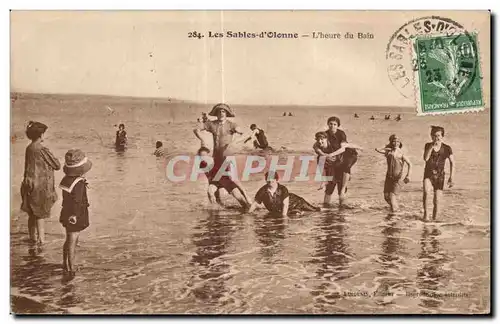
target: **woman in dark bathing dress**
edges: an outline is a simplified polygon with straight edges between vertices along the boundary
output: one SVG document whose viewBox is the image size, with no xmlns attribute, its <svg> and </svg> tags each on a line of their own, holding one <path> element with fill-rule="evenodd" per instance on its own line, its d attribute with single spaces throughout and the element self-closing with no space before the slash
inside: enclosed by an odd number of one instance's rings
<svg viewBox="0 0 500 324">
<path fill-rule="evenodd" d="M 286 216 L 290 213 L 301 213 L 305 211 L 318 211 L 321 209 L 312 205 L 298 195 L 288 192 L 287 188 L 279 183 L 279 176 L 277 172 L 268 173 L 265 176 L 267 184 L 260 188 L 255 196 L 255 201 L 250 205 L 249 213 L 253 212 L 256 209 L 257 205 L 263 204 L 270 213 L 279 213 L 284 216 Z"/>
</svg>

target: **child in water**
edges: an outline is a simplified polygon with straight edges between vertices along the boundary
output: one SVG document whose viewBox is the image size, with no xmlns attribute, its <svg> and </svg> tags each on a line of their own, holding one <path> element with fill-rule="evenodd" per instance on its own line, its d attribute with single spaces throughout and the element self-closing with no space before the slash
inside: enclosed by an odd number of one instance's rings
<svg viewBox="0 0 500 324">
<path fill-rule="evenodd" d="M 75 250 L 77 245 L 80 232 L 85 229 L 90 225 L 88 208 L 89 204 L 87 194 L 87 183 L 84 175 L 92 168 L 92 163 L 80 149 L 70 149 L 65 156 L 65 163 L 63 169 L 65 175 L 61 181 L 59 186 L 62 190 L 63 196 L 62 208 L 59 220 L 66 230 L 66 239 L 63 248 L 63 273 L 71 279 L 75 277 Z"/>
<path fill-rule="evenodd" d="M 431 134 L 432 142 L 426 143 L 424 149 L 424 153 L 423 157 L 426 164 L 425 165 L 423 185 L 423 195 L 424 221 L 428 221 L 428 197 L 431 191 L 434 190 L 434 196 L 433 221 L 440 215 L 441 208 L 442 192 L 444 187 L 445 177 L 445 173 L 444 169 L 446 160 L 449 160 L 450 168 L 450 175 L 448 181 L 449 188 L 453 187 L 453 177 L 455 172 L 453 152 L 451 147 L 443 142 L 443 139 L 445 132 L 444 128 L 439 126 L 431 126 Z"/>
<path fill-rule="evenodd" d="M 411 163 L 407 157 L 404 154 L 402 150 L 402 144 L 399 138 L 394 134 L 389 137 L 389 143 L 384 148 L 378 149 L 374 149 L 379 153 L 384 154 L 387 160 L 387 169 L 384 187 L 384 198 L 391 208 L 392 213 L 398 211 L 398 203 L 396 198 L 401 188 L 401 178 L 405 184 L 410 182 Z M 403 178 L 404 163 L 408 165 L 407 173 Z"/>
<path fill-rule="evenodd" d="M 328 141 L 326 132 L 320 131 L 315 134 L 315 142 L 313 146 L 314 151 L 317 155 L 317 163 L 319 163 L 321 156 L 325 156 L 326 158 L 324 168 L 324 176 L 334 176 L 334 163 L 338 157 L 333 156 L 333 157 L 329 155 L 334 152 L 332 147 Z M 336 180 L 334 179 L 331 181 L 321 182 L 320 186 L 318 190 L 324 189 L 325 184 Z"/>
<path fill-rule="evenodd" d="M 221 193 L 224 191 L 226 191 L 234 197 L 240 204 L 243 208 L 247 209 L 250 205 L 250 199 L 243 188 L 236 182 L 232 180 L 229 176 L 225 175 L 221 176 L 220 180 L 214 180 L 215 177 L 218 171 L 217 167 L 212 166 L 210 171 L 205 172 L 205 176 L 207 177 L 209 184 L 207 191 L 208 196 L 209 200 L 212 204 L 217 203 L 222 206 Z M 209 156 L 210 150 L 205 147 L 201 147 L 198 151 L 197 155 L 202 156 Z M 206 161 L 200 161 L 200 167 L 204 169 L 208 165 Z"/>
<path fill-rule="evenodd" d="M 163 143 L 161 141 L 157 141 L 156 144 L 156 149 L 153 154 L 154 155 L 157 157 L 161 157 L 165 155 L 164 149 L 163 147 Z"/>
</svg>

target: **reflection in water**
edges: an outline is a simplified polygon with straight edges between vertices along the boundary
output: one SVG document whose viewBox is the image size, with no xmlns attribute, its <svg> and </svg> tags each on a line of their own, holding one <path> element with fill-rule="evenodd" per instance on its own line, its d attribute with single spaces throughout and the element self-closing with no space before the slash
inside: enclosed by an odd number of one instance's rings
<svg viewBox="0 0 500 324">
<path fill-rule="evenodd" d="M 421 302 L 420 306 L 431 308 L 439 307 L 443 302 L 443 298 L 435 294 L 443 293 L 445 285 L 442 281 L 448 277 L 447 272 L 443 270 L 443 264 L 449 259 L 443 250 L 441 250 L 440 243 L 437 238 L 440 234 L 439 230 L 432 226 L 424 226 L 420 242 L 421 248 L 418 258 L 423 261 L 423 265 L 417 272 L 417 285 L 420 290 L 420 298 Z"/>
<path fill-rule="evenodd" d="M 263 216 L 258 216 L 254 219 L 255 233 L 262 247 L 260 251 L 264 259 L 263 263 L 268 263 L 273 262 L 272 258 L 282 250 L 281 243 L 285 236 L 285 220 L 283 216 L 278 214 L 266 214 Z"/>
<path fill-rule="evenodd" d="M 209 303 L 216 303 L 227 291 L 225 285 L 226 275 L 229 271 L 229 265 L 222 260 L 217 259 L 227 253 L 227 248 L 230 243 L 230 238 L 234 231 L 234 226 L 231 222 L 230 218 L 235 216 L 220 215 L 217 211 L 208 211 L 209 215 L 207 219 L 201 220 L 198 225 L 194 228 L 195 232 L 192 236 L 192 241 L 196 247 L 196 253 L 192 258 L 191 264 L 201 266 L 193 268 L 196 277 L 194 280 L 201 280 L 201 284 L 192 288 L 192 294 L 197 298 Z"/>
<path fill-rule="evenodd" d="M 117 174 L 121 174 L 125 173 L 125 164 L 126 160 L 125 153 L 124 151 L 116 151 L 116 170 Z"/>
<path fill-rule="evenodd" d="M 377 274 L 382 277 L 377 280 L 379 285 L 375 293 L 379 296 L 389 296 L 395 293 L 395 289 L 403 289 L 403 286 L 408 280 L 397 277 L 401 266 L 404 262 L 404 258 L 400 254 L 405 248 L 403 241 L 399 236 L 402 229 L 398 225 L 399 218 L 390 213 L 385 219 L 385 223 L 381 233 L 383 234 L 384 239 L 381 245 L 381 254 L 379 258 L 382 268 L 376 272 Z"/>
<path fill-rule="evenodd" d="M 82 302 L 79 297 L 76 293 L 76 287 L 73 283 L 69 282 L 71 283 L 64 284 L 61 289 L 60 298 L 58 302 L 58 305 L 64 308 L 67 308 L 74 307 L 82 303 Z"/>
<path fill-rule="evenodd" d="M 45 262 L 45 258 L 41 255 L 38 255 L 30 249 L 29 254 L 31 255 L 23 257 L 24 264 L 11 270 L 11 287 L 18 287 L 20 292 L 31 295 L 45 297 L 51 297 L 55 288 L 51 279 L 62 274 L 62 268 L 60 264 L 50 264 Z"/>
<path fill-rule="evenodd" d="M 344 216 L 331 213 L 326 213 L 321 216 L 318 228 L 319 233 L 316 238 L 317 242 L 315 251 L 312 262 L 319 264 L 316 271 L 317 277 L 323 282 L 313 290 L 312 294 L 317 297 L 315 303 L 317 307 L 322 308 L 329 304 L 335 304 L 337 299 L 341 297 L 342 292 L 339 286 L 334 283 L 350 277 L 348 273 L 349 265 L 349 259 L 352 257 L 349 251 L 349 245 L 345 242 L 346 234 L 346 226 Z M 330 288 L 333 284 L 333 289 Z"/>
</svg>

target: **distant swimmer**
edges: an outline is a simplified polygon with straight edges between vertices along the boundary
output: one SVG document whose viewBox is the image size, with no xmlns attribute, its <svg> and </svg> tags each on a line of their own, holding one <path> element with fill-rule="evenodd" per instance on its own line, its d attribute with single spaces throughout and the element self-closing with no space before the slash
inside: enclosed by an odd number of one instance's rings
<svg viewBox="0 0 500 324">
<path fill-rule="evenodd" d="M 163 147 L 163 143 L 161 141 L 157 141 L 156 144 L 156 149 L 153 154 L 154 155 L 157 157 L 161 157 L 165 155 L 165 152 Z"/>
<path fill-rule="evenodd" d="M 400 113 L 395 119 L 396 121 L 400 121 L 402 119 Z"/>
<path fill-rule="evenodd" d="M 390 120 L 390 113 L 389 115 L 385 115 L 385 120 Z"/>
<path fill-rule="evenodd" d="M 293 115 L 290 111 L 288 115 L 289 116 L 293 116 Z"/>
<path fill-rule="evenodd" d="M 119 125 L 119 129 L 116 133 L 115 148 L 118 150 L 124 150 L 126 149 L 128 140 L 126 131 L 125 130 L 125 126 L 123 123 Z"/>
<path fill-rule="evenodd" d="M 370 118 L 370 120 L 375 120 L 375 117 L 372 115 Z"/>
<path fill-rule="evenodd" d="M 354 118 L 359 118 L 359 116 L 356 112 L 354 115 Z"/>
<path fill-rule="evenodd" d="M 283 116 L 287 116 L 286 111 L 285 113 L 284 111 Z"/>
<path fill-rule="evenodd" d="M 249 126 L 252 132 L 252 134 L 243 142 L 245 143 L 249 141 L 253 138 L 254 140 L 253 142 L 254 148 L 259 149 L 268 149 L 269 145 L 265 134 L 263 130 L 259 128 L 258 128 L 256 124 L 253 124 Z"/>
</svg>

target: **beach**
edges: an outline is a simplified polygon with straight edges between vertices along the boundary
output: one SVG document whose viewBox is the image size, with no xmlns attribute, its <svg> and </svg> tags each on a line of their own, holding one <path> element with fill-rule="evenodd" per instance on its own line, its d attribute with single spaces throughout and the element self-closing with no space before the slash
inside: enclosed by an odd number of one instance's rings
<svg viewBox="0 0 500 324">
<path fill-rule="evenodd" d="M 490 312 L 490 137 L 490 112 L 426 117 L 417 117 L 413 108 L 350 106 L 256 106 L 234 105 L 237 124 L 247 131 L 252 122 L 264 130 L 271 146 L 283 149 L 285 155 L 313 154 L 314 133 L 326 129 L 326 119 L 331 116 L 339 117 L 348 140 L 364 148 L 353 168 L 348 193 L 351 208 L 341 210 L 337 207 L 288 218 L 269 216 L 263 209 L 251 216 L 232 208 L 215 210 L 209 206 L 206 191 L 207 181 L 173 183 L 165 177 L 165 159 L 153 157 L 156 141 L 161 140 L 168 155 L 195 154 L 200 144 L 192 132 L 201 113 L 209 111 L 211 105 L 165 98 L 159 99 L 74 95 L 42 95 L 22 94 L 14 96 L 11 108 L 11 280 L 12 312 L 17 313 L 34 313 L 193 314 L 202 313 L 247 314 L 463 314 L 481 314 Z M 93 168 L 86 176 L 89 183 L 90 227 L 82 232 L 77 250 L 77 264 L 81 266 L 75 279 L 69 282 L 62 280 L 62 247 L 66 233 L 58 221 L 61 205 L 61 191 L 46 226 L 47 243 L 42 253 L 32 253 L 27 242 L 27 215 L 20 211 L 20 187 L 24 169 L 24 151 L 29 142 L 23 132 L 29 120 L 41 121 L 49 126 L 44 143 L 62 163 L 67 149 L 80 148 L 93 161 Z M 444 189 L 443 216 L 435 222 L 422 223 L 423 144 L 430 142 L 430 125 L 440 125 L 447 131 L 443 141 L 452 147 L 456 165 L 455 187 Z M 398 134 L 413 165 L 411 182 L 403 186 L 399 196 L 402 212 L 393 215 L 383 198 L 386 160 L 373 149 L 385 146 L 391 134 Z M 291 191 L 318 205 L 322 202 L 323 192 L 310 182 L 289 182 L 284 184 Z M 115 152 L 113 145 L 118 123 L 125 123 L 130 145 L 125 152 Z M 263 176 L 243 183 L 251 198 L 264 183 Z M 251 153 L 251 142 L 236 153 L 242 155 Z M 64 175 L 60 171 L 55 173 L 56 186 Z M 228 204 L 235 205 L 235 201 L 228 197 Z M 400 113 L 402 121 L 393 120 Z M 294 116 L 282 116 L 290 111 Z"/>
</svg>

